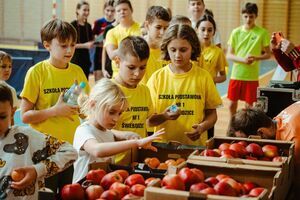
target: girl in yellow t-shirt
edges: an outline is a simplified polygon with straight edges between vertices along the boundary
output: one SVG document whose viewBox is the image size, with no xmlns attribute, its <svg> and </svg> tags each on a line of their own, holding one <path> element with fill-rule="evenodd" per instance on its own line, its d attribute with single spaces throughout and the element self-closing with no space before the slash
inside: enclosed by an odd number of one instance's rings
<svg viewBox="0 0 300 200">
<path fill-rule="evenodd" d="M 171 105 L 177 105 L 178 109 L 173 112 L 178 116 L 168 120 L 161 118 L 162 124 L 156 126 L 155 129 L 165 128 L 166 133 L 162 136 L 165 141 L 175 140 L 185 144 L 200 145 L 204 145 L 207 138 L 206 131 L 214 125 L 217 119 L 216 109 L 222 102 L 211 77 L 209 73 L 198 66 L 196 62 L 197 58 L 200 54 L 200 44 L 196 33 L 193 28 L 187 25 L 180 24 L 176 24 L 169 27 L 164 35 L 161 47 L 163 59 L 171 62 L 167 66 L 157 71 L 152 75 L 147 84 L 149 88 L 155 113 L 161 113 Z"/>
<path fill-rule="evenodd" d="M 216 30 L 216 24 L 212 16 L 208 15 L 204 15 L 197 23 L 196 26 L 196 30 L 197 30 L 201 46 L 202 51 L 200 56 L 199 65 L 210 73 L 214 81 L 214 83 L 221 83 L 225 81 L 226 79 L 226 74 L 225 69 L 228 65 L 224 54 L 222 49 L 211 43 Z"/>
</svg>

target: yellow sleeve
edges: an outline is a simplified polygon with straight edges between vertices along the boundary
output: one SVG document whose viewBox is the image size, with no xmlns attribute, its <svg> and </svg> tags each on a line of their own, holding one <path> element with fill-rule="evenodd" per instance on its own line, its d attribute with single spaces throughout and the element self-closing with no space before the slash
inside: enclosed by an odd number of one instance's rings
<svg viewBox="0 0 300 200">
<path fill-rule="evenodd" d="M 40 75 L 36 69 L 34 65 L 33 67 L 30 68 L 26 74 L 24 82 L 24 86 L 22 91 L 20 95 L 23 99 L 24 98 L 28 99 L 31 103 L 35 104 L 38 98 L 40 91 L 40 86 L 39 88 L 40 82 Z"/>
<path fill-rule="evenodd" d="M 207 71 L 206 80 L 206 96 L 205 109 L 215 109 L 219 106 L 222 105 L 222 101 L 214 83 L 212 78 L 211 77 Z"/>
<path fill-rule="evenodd" d="M 116 27 L 108 31 L 105 41 L 105 45 L 104 45 L 105 47 L 110 44 L 117 46 L 118 46 L 118 43 L 117 38 L 115 34 L 116 33 L 115 29 Z"/>
<path fill-rule="evenodd" d="M 217 66 L 218 64 L 218 71 L 221 72 L 219 71 L 224 71 L 225 73 L 225 68 L 229 66 L 228 65 L 226 58 L 222 49 L 221 49 L 218 59 Z"/>
</svg>

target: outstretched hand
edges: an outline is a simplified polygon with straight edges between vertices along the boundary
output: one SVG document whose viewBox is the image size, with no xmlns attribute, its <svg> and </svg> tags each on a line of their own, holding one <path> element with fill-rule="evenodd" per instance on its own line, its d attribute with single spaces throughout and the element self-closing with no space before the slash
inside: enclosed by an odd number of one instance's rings
<svg viewBox="0 0 300 200">
<path fill-rule="evenodd" d="M 161 135 L 165 134 L 165 132 L 164 128 L 163 128 L 159 130 L 150 136 L 138 140 L 138 147 L 141 147 L 145 149 L 149 149 L 153 151 L 157 152 L 157 148 L 153 146 L 152 145 L 152 141 L 157 140 L 161 140 Z"/>
<path fill-rule="evenodd" d="M 37 177 L 37 173 L 34 167 L 32 166 L 26 166 L 28 167 L 24 167 L 15 169 L 14 170 L 22 174 L 24 174 L 24 176 L 21 180 L 17 182 L 13 181 L 11 184 L 11 187 L 18 190 L 21 190 L 29 186 L 35 182 Z"/>
</svg>

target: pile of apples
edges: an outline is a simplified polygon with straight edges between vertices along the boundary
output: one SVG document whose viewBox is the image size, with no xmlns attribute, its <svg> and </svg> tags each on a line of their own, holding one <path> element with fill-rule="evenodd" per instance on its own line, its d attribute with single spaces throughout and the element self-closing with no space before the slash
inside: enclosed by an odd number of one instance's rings
<svg viewBox="0 0 300 200">
<path fill-rule="evenodd" d="M 283 157 L 279 156 L 279 152 L 277 146 L 268 144 L 262 147 L 256 143 L 252 143 L 248 144 L 244 141 L 240 141 L 238 142 L 230 144 L 228 143 L 223 143 L 219 145 L 218 149 L 207 149 L 201 152 L 200 155 L 201 156 L 221 157 L 222 158 L 243 158 L 251 160 L 262 160 L 266 161 L 283 162 Z"/>
<path fill-rule="evenodd" d="M 168 169 L 168 166 L 177 166 L 183 162 L 186 160 L 183 158 L 179 158 L 175 160 L 176 159 L 169 159 L 164 162 L 161 162 L 158 158 L 154 157 L 151 158 L 147 157 L 146 159 L 145 157 L 144 163 L 149 167 L 153 169 L 157 169 L 166 170 Z"/>
<path fill-rule="evenodd" d="M 180 170 L 178 174 L 170 174 L 165 176 L 162 180 L 162 188 L 169 189 L 182 190 L 199 193 L 205 194 L 222 195 L 240 197 L 256 197 L 260 195 L 266 188 L 259 187 L 255 183 L 251 182 L 240 183 L 229 176 L 224 174 L 220 174 L 214 177 L 209 177 L 205 179 L 204 173 L 199 169 L 195 168 L 191 168 L 185 167 Z"/>
<path fill-rule="evenodd" d="M 118 170 L 108 173 L 100 168 L 95 170 L 90 170 L 86 176 L 86 181 L 81 185 L 78 183 L 65 185 L 62 190 L 61 196 L 63 200 L 102 200 L 100 199 L 114 200 L 139 199 L 144 195 L 144 191 L 147 185 L 151 183 L 156 178 L 152 178 L 144 180 L 143 176 L 139 174 L 130 174 L 125 170 Z"/>
</svg>

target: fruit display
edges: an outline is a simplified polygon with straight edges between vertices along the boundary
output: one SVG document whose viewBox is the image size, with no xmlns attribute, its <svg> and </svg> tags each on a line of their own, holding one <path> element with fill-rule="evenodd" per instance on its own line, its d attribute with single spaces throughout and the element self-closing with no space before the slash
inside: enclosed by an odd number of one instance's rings
<svg viewBox="0 0 300 200">
<path fill-rule="evenodd" d="M 162 162 L 156 157 L 150 157 L 152 158 L 146 157 L 148 158 L 145 158 L 144 162 L 148 167 L 152 169 L 156 169 L 167 170 L 168 168 L 168 166 L 177 166 L 187 160 L 183 158 L 173 159 L 167 159 L 166 161 Z"/>
<path fill-rule="evenodd" d="M 116 170 L 111 172 L 107 172 L 102 169 L 95 169 L 88 172 L 82 184 L 77 183 L 65 185 L 62 190 L 62 194 L 61 196 L 63 200 L 74 200 L 78 199 L 83 200 L 109 199 L 115 200 L 128 199 L 140 199 L 144 196 L 144 191 L 147 186 L 146 183 L 151 186 L 151 181 L 160 181 L 160 179 L 152 177 L 151 179 L 147 179 L 145 180 L 143 176 L 139 174 L 130 174 L 125 170 Z"/>
</svg>

